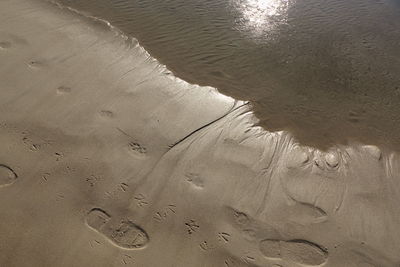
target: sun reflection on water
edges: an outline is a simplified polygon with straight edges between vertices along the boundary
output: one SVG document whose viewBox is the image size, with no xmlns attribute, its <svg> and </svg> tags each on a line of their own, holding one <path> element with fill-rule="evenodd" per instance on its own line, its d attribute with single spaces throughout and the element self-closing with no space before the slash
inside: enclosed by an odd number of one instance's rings
<svg viewBox="0 0 400 267">
<path fill-rule="evenodd" d="M 241 29 L 245 31 L 250 31 L 254 37 L 268 37 L 270 34 L 277 26 L 287 22 L 287 15 L 289 8 L 295 0 L 235 0 L 234 7 L 239 11 L 240 17 L 238 24 Z"/>
</svg>

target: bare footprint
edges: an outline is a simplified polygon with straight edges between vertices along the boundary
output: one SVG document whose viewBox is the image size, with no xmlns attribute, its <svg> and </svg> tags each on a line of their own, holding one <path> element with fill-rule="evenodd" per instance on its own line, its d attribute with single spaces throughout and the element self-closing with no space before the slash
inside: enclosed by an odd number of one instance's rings
<svg viewBox="0 0 400 267">
<path fill-rule="evenodd" d="M 120 248 L 127 249 L 138 249 L 143 248 L 149 243 L 149 238 L 146 232 L 136 224 L 129 220 L 122 220 L 119 222 L 113 222 L 112 217 L 108 213 L 103 210 L 98 208 L 93 208 L 88 214 L 86 218 L 86 224 L 92 229 L 100 233 L 106 237 L 115 245 Z"/>
<path fill-rule="evenodd" d="M 320 265 L 326 262 L 328 258 L 328 253 L 327 249 L 320 246 L 311 242 L 304 240 L 292 240 L 286 241 L 270 239 L 265 240 L 261 241 L 259 247 L 261 252 L 265 257 L 273 259 L 281 259 L 286 260 L 297 263 L 311 266 L 315 266 Z"/>
<path fill-rule="evenodd" d="M 1 164 L 0 165 L 0 188 L 3 187 L 8 186 L 14 183 L 18 177 L 16 173 L 9 167 L 5 165 Z"/>
</svg>

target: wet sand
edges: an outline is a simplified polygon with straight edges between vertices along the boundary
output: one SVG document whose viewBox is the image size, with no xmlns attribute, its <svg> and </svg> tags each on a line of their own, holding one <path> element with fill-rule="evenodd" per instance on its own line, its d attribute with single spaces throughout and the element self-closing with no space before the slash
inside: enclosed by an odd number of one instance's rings
<svg viewBox="0 0 400 267">
<path fill-rule="evenodd" d="M 397 0 L 216 0 L 171 0 L 167 1 L 151 0 L 56 0 L 108 21 L 124 32 L 138 39 L 149 52 L 177 75 L 188 82 L 215 87 L 225 94 L 241 100 L 251 101 L 260 125 L 269 131 L 288 130 L 304 144 L 324 149 L 336 144 L 346 144 L 353 141 L 383 146 L 393 150 L 400 151 L 400 93 L 399 89 L 400 79 L 400 6 Z"/>
<path fill-rule="evenodd" d="M 138 266 L 143 267 L 232 266 L 398 266 L 400 262 L 400 212 L 399 155 L 389 150 L 353 142 L 349 145 L 335 145 L 324 151 L 302 145 L 288 132 L 269 132 L 255 125 L 259 122 L 252 112 L 252 105 L 220 94 L 215 88 L 192 85 L 176 77 L 142 48 L 135 39 L 128 38 L 106 24 L 44 2 L 23 0 L 5 0 L 0 3 L 0 209 L 0 266 Z"/>
</svg>

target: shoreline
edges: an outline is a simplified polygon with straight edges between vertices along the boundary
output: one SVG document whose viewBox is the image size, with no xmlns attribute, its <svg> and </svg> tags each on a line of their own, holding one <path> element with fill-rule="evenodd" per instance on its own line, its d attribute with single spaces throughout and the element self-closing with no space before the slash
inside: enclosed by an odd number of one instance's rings
<svg viewBox="0 0 400 267">
<path fill-rule="evenodd" d="M 0 14 L 13 14 L 0 23 L 0 62 L 0 209 L 3 215 L 0 224 L 0 266 L 118 266 L 123 265 L 160 267 L 235 266 L 266 266 L 276 264 L 288 266 L 358 266 L 362 264 L 390 267 L 399 264 L 400 233 L 398 229 L 400 191 L 399 182 L 400 160 L 398 154 L 359 144 L 336 146 L 324 151 L 300 145 L 288 131 L 269 132 L 255 125 L 257 121 L 248 102 L 239 101 L 219 93 L 216 88 L 193 85 L 173 75 L 134 40 L 118 35 L 105 21 L 97 22 L 46 2 L 22 0 L 0 1 Z"/>
</svg>

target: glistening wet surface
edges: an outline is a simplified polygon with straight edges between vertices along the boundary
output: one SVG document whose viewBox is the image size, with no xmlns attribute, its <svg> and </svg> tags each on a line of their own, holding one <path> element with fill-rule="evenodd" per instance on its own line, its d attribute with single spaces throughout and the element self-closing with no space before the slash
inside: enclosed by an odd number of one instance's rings
<svg viewBox="0 0 400 267">
<path fill-rule="evenodd" d="M 135 42 L 123 37 L 103 23 L 97 23 L 67 10 L 33 0 L 2 0 L 0 4 L 0 41 L 9 43 L 8 48 L 1 50 L 0 81 L 0 177 L 4 183 L 0 190 L 2 219 L 0 223 L 0 266 L 140 266 L 165 267 L 226 266 L 230 267 L 297 266 L 355 267 L 361 266 L 398 267 L 400 262 L 400 218 L 399 155 L 371 145 L 336 146 L 324 151 L 299 144 L 288 132 L 271 133 L 253 126 L 256 121 L 248 104 L 219 94 L 213 88 L 191 85 L 175 77 Z M 357 122 L 357 113 L 351 113 L 351 121 Z"/>
<path fill-rule="evenodd" d="M 176 74 L 189 82 L 217 87 L 222 93 L 239 99 L 252 101 L 257 116 L 262 126 L 269 130 L 288 129 L 303 143 L 326 149 L 334 143 L 346 143 L 349 139 L 371 144 L 386 145 L 393 149 L 400 149 L 400 109 L 400 4 L 395 0 L 247 0 L 170 0 L 166 1 L 150 0 L 59 0 L 64 4 L 107 20 L 127 34 L 136 37 L 147 50 Z"/>
</svg>

